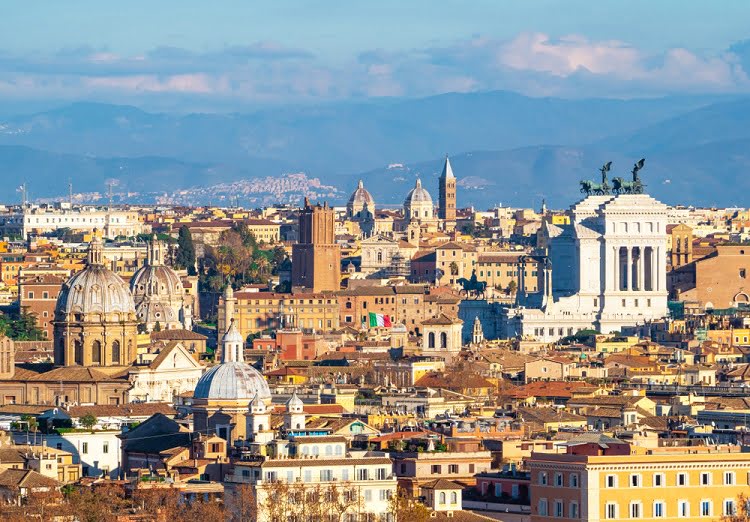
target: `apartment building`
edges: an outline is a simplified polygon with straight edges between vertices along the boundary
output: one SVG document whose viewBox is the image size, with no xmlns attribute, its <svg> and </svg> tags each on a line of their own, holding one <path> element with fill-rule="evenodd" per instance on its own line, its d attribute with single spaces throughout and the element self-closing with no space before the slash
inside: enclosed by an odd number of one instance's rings
<svg viewBox="0 0 750 522">
<path fill-rule="evenodd" d="M 596 521 L 625 519 L 649 521 L 672 519 L 699 520 L 716 520 L 736 512 L 741 494 L 746 494 L 750 485 L 750 453 L 722 452 L 718 450 L 698 452 L 695 448 L 679 448 L 684 451 L 658 453 L 658 449 L 648 454 L 631 454 L 629 446 L 615 439 L 605 437 L 597 443 L 583 444 L 580 452 L 564 454 L 534 453 L 528 463 L 531 476 L 531 522 L 562 519 Z"/>
</svg>

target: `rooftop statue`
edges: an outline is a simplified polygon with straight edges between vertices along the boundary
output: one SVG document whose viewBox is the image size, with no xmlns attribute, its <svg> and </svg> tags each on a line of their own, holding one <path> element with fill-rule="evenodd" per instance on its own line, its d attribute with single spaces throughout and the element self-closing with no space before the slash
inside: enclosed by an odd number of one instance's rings
<svg viewBox="0 0 750 522">
<path fill-rule="evenodd" d="M 591 180 L 583 180 L 580 182 L 581 192 L 587 195 L 608 195 L 610 192 L 610 186 L 607 179 L 607 174 L 611 168 L 612 162 L 610 161 L 605 164 L 599 169 L 601 173 L 601 183 L 597 183 Z"/>
<path fill-rule="evenodd" d="M 475 269 L 473 271 L 470 279 L 460 278 L 456 282 L 462 286 L 461 295 L 465 295 L 467 297 L 477 299 L 484 299 L 485 290 L 487 285 L 486 281 L 478 281 Z"/>
<path fill-rule="evenodd" d="M 644 166 L 645 162 L 645 158 L 643 158 L 636 163 L 635 162 L 632 172 L 632 181 L 626 181 L 621 177 L 617 177 L 612 180 L 614 185 L 613 192 L 616 194 L 640 194 L 644 193 L 645 186 L 642 182 L 639 176 L 639 172 Z"/>
</svg>

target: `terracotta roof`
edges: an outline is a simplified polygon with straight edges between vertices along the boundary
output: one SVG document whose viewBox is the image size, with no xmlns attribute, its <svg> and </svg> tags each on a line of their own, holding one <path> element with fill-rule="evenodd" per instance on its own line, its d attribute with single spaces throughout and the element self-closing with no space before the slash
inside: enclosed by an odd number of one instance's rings
<svg viewBox="0 0 750 522">
<path fill-rule="evenodd" d="M 176 416 L 177 412 L 170 403 L 152 402 L 150 403 L 132 403 L 116 405 L 110 405 L 72 406 L 68 412 L 71 417 L 78 418 L 88 414 L 92 414 L 97 417 L 149 417 L 157 413 L 170 417 Z"/>
<path fill-rule="evenodd" d="M 13 469 L 8 469 L 0 474 L 0 487 L 13 488 L 55 488 L 61 486 L 61 483 L 56 480 L 47 477 L 33 470 Z"/>
<path fill-rule="evenodd" d="M 480 375 L 463 372 L 453 372 L 444 374 L 439 372 L 429 372 L 414 383 L 414 387 L 437 388 L 443 388 L 449 390 L 463 390 L 471 388 L 491 388 L 495 386 L 492 383 Z"/>
<path fill-rule="evenodd" d="M 463 490 L 464 488 L 460 485 L 455 482 L 443 478 L 439 478 L 420 485 L 420 488 L 436 490 Z"/>
<path fill-rule="evenodd" d="M 199 333 L 184 329 L 170 329 L 157 332 L 151 332 L 150 336 L 152 340 L 199 340 L 203 341 L 207 340 L 207 337 Z"/>
<path fill-rule="evenodd" d="M 535 381 L 519 387 L 512 391 L 511 395 L 518 398 L 537 397 L 571 398 L 574 392 L 586 388 L 591 388 L 587 383 L 576 381 L 566 382 L 568 381 Z"/>
<path fill-rule="evenodd" d="M 422 321 L 421 325 L 426 325 L 445 326 L 457 324 L 463 324 L 463 321 L 461 319 L 448 317 L 446 314 L 442 313 L 437 316 L 423 321 Z"/>
</svg>

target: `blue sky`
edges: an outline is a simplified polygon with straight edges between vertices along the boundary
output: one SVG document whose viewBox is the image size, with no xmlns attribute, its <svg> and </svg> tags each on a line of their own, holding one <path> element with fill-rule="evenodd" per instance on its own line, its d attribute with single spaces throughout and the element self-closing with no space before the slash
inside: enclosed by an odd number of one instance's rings
<svg viewBox="0 0 750 522">
<path fill-rule="evenodd" d="M 0 5 L 0 96 L 22 99 L 87 99 L 134 102 L 172 99 L 172 104 L 237 105 L 320 101 L 395 96 L 424 96 L 444 92 L 507 89 L 533 95 L 633 97 L 681 93 L 747 93 L 750 46 L 736 44 L 750 38 L 750 1 L 740 0 L 715 2 L 650 0 L 594 1 L 413 0 L 345 1 L 242 1 L 130 0 L 126 2 L 4 0 Z"/>
</svg>

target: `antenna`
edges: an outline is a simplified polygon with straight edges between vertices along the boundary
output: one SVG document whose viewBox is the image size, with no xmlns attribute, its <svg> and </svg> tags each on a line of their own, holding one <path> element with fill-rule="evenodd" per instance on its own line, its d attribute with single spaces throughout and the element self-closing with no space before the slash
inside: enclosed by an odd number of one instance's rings
<svg viewBox="0 0 750 522">
<path fill-rule="evenodd" d="M 73 203 L 73 189 L 72 178 L 69 178 L 68 181 L 69 201 L 70 206 L 72 209 Z"/>
<path fill-rule="evenodd" d="M 112 204 L 112 189 L 114 185 L 114 181 L 111 180 L 107 182 L 108 192 L 108 204 L 109 210 L 111 210 Z"/>
<path fill-rule="evenodd" d="M 27 202 L 27 187 L 26 182 L 24 182 L 18 187 L 17 192 L 21 192 L 22 198 L 22 207 L 25 207 Z"/>
</svg>

